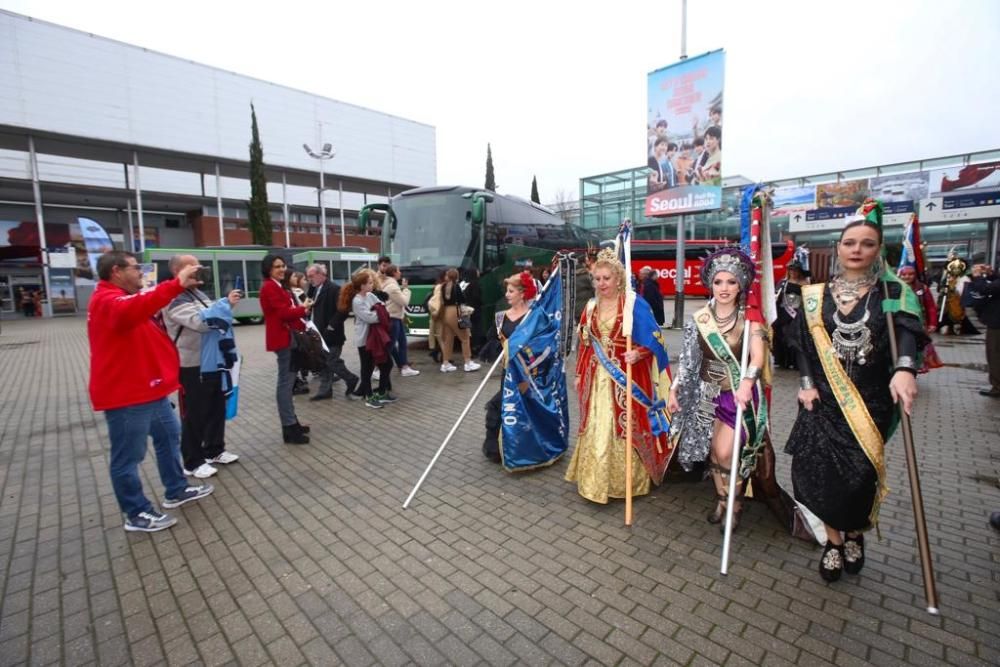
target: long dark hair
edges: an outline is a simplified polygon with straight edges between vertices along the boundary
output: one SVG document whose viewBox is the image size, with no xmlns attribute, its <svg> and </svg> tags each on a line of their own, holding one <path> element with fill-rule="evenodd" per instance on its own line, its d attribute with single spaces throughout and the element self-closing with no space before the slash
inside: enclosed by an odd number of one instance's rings
<svg viewBox="0 0 1000 667">
<path fill-rule="evenodd" d="M 275 262 L 281 260 L 287 267 L 288 263 L 284 257 L 280 254 L 270 253 L 263 258 L 261 264 L 261 273 L 263 278 L 267 279 L 271 277 L 271 271 Z M 290 276 L 290 272 L 286 271 L 285 277 L 282 282 L 282 286 L 287 288 Z"/>
<path fill-rule="evenodd" d="M 843 229 L 839 237 L 838 242 L 842 241 L 847 231 L 852 228 L 862 226 L 867 226 L 877 231 L 879 244 L 883 245 L 883 231 L 880 226 L 867 219 L 862 219 L 860 220 L 855 220 L 847 224 Z"/>
</svg>

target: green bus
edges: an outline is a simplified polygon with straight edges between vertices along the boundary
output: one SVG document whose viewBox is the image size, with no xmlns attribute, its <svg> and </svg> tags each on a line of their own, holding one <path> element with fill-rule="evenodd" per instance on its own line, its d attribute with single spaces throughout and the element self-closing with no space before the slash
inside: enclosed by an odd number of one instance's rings
<svg viewBox="0 0 1000 667">
<path fill-rule="evenodd" d="M 482 331 L 492 324 L 494 311 L 503 307 L 503 279 L 517 271 L 534 266 L 548 266 L 556 251 L 582 249 L 600 242 L 600 237 L 578 226 L 566 223 L 549 209 L 521 198 L 464 186 L 436 186 L 408 190 L 392 197 L 388 203 L 368 204 L 359 213 L 359 225 L 381 227 L 381 253 L 392 258 L 409 281 L 412 295 L 408 309 L 409 333 L 416 335 L 428 334 L 429 321 L 426 301 L 442 271 L 451 267 L 477 270 L 483 307 L 473 316 L 479 319 Z"/>
<path fill-rule="evenodd" d="M 297 248 L 246 246 L 221 248 L 163 248 L 147 249 L 143 254 L 143 262 L 155 264 L 158 282 L 170 276 L 169 259 L 178 254 L 192 255 L 210 270 L 211 278 L 201 288 L 210 298 L 215 299 L 225 295 L 237 287 L 244 291 L 244 297 L 234 309 L 235 318 L 241 323 L 257 323 L 263 320 L 259 300 L 259 292 L 262 281 L 259 264 L 267 253 L 281 254 L 294 270 L 304 272 L 308 265 L 315 263 L 325 264 L 332 279 L 339 282 L 346 281 L 354 271 L 366 266 L 374 267 L 378 256 L 361 247 Z"/>
</svg>

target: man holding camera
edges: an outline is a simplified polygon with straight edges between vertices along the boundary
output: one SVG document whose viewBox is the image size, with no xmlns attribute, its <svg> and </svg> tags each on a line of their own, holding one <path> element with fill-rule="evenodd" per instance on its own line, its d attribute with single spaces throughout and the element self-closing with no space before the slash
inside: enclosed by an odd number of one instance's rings
<svg viewBox="0 0 1000 667">
<path fill-rule="evenodd" d="M 227 464 L 235 462 L 239 456 L 225 450 L 226 379 L 227 370 L 214 363 L 212 368 L 203 368 L 203 348 L 206 344 L 218 346 L 218 327 L 232 324 L 231 307 L 236 305 L 241 297 L 240 290 L 232 290 L 223 301 L 224 306 L 214 305 L 202 291 L 193 286 L 187 288 L 171 302 L 163 312 L 163 318 L 170 338 L 177 348 L 180 360 L 181 454 L 185 473 L 200 479 L 211 477 L 218 471 L 212 464 Z M 198 260 L 192 255 L 175 255 L 170 259 L 169 267 L 175 278 L 190 267 L 198 265 Z M 199 279 L 203 283 L 209 276 L 200 274 Z"/>
<path fill-rule="evenodd" d="M 986 354 L 989 373 L 990 387 L 979 390 L 981 395 L 992 397 L 1000 397 L 1000 277 L 989 265 L 981 264 L 973 266 L 971 283 L 965 287 L 972 292 L 973 306 L 982 323 L 987 327 L 986 338 Z"/>
<path fill-rule="evenodd" d="M 91 352 L 89 390 L 94 411 L 104 411 L 110 438 L 110 476 L 117 501 L 126 518 L 125 531 L 155 532 L 175 525 L 176 519 L 155 509 L 143 492 L 139 466 L 144 458 L 149 436 L 153 439 L 160 478 L 165 487 L 164 508 L 174 508 L 209 495 L 215 489 L 210 485 L 188 486 L 179 461 L 179 426 L 168 397 L 179 388 L 177 354 L 169 338 L 153 317 L 184 290 L 198 286 L 197 263 L 180 270 L 175 279 L 163 282 L 154 289 L 142 292 L 143 274 L 133 254 L 120 251 L 112 251 L 102 255 L 96 264 L 99 281 L 88 306 L 88 336 Z"/>
</svg>

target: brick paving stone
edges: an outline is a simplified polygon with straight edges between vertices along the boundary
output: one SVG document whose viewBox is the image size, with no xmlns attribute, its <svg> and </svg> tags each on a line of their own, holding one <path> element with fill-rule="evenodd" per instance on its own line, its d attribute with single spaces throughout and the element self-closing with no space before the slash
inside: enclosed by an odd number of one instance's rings
<svg viewBox="0 0 1000 667">
<path fill-rule="evenodd" d="M 263 327 L 238 327 L 236 340 L 246 357 L 239 417 L 227 425 L 227 443 L 243 457 L 214 476 L 215 495 L 178 511 L 179 525 L 156 535 L 125 534 L 107 476 L 107 432 L 103 416 L 92 413 L 87 398 L 87 344 L 83 317 L 39 322 L 5 321 L 0 348 L 6 382 L 0 386 L 0 648 L 3 663 L 138 664 L 236 661 L 242 664 L 371 664 L 508 662 L 582 664 L 891 664 L 898 662 L 974 665 L 1000 663 L 1000 621 L 996 614 L 996 538 L 986 523 L 988 510 L 1000 507 L 996 477 L 1000 459 L 988 445 L 1000 428 L 1000 411 L 973 391 L 982 380 L 982 338 L 937 341 L 948 367 L 919 378 L 921 396 L 913 419 L 942 610 L 940 619 L 925 614 L 900 436 L 886 446 L 891 494 L 882 508 L 882 540 L 870 539 L 866 572 L 829 586 L 814 573 L 819 549 L 787 537 L 760 505 L 750 503 L 734 543 L 730 575 L 718 577 L 719 532 L 702 519 L 712 503 L 709 485 L 672 480 L 637 503 L 634 526 L 622 526 L 620 501 L 601 507 L 582 500 L 562 478 L 566 463 L 523 475 L 505 475 L 479 455 L 482 411 L 473 409 L 408 511 L 400 504 L 481 377 L 427 373 L 395 383 L 401 401 L 376 415 L 342 399 L 318 404 L 296 398 L 299 417 L 314 428 L 309 448 L 280 445 L 273 401 L 273 356 L 263 350 Z M 772 419 L 779 480 L 788 480 L 789 460 L 780 450 L 794 417 L 795 373 L 777 371 Z M 163 497 L 151 451 L 141 469 L 147 496 Z M 667 342 L 675 350 L 680 336 L 669 330 Z M 406 438 L 379 438 L 381 428 Z"/>
</svg>

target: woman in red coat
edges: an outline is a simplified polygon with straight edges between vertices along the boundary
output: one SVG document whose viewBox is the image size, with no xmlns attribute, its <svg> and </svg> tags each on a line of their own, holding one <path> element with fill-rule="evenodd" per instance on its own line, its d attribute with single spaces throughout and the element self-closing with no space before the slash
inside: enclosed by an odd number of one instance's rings
<svg viewBox="0 0 1000 667">
<path fill-rule="evenodd" d="M 283 257 L 269 253 L 262 261 L 262 274 L 263 280 L 259 296 L 265 322 L 265 334 L 266 350 L 276 352 L 278 370 L 276 396 L 279 417 L 281 422 L 284 442 L 290 444 L 305 444 L 309 443 L 308 427 L 299 424 L 294 408 L 292 391 L 296 374 L 292 367 L 291 329 L 304 330 L 303 319 L 312 307 L 312 301 L 307 298 L 301 307 L 284 283 L 287 268 Z"/>
</svg>

